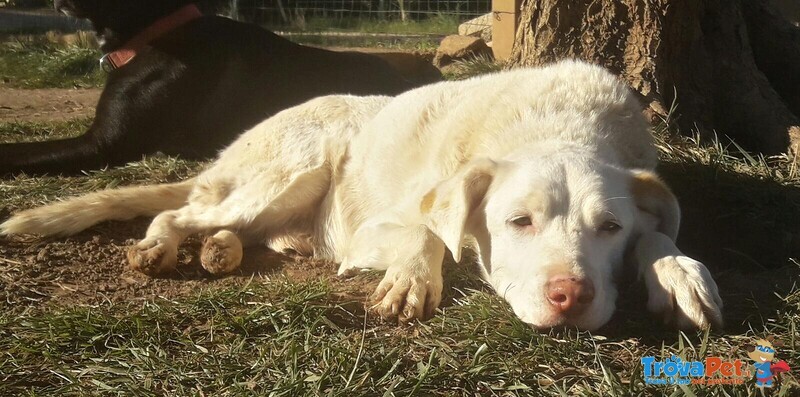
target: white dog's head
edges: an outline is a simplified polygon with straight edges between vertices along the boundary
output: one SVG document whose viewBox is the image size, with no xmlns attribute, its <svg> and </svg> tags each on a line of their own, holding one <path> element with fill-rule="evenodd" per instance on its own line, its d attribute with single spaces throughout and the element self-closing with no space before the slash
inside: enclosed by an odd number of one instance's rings
<svg viewBox="0 0 800 397">
<path fill-rule="evenodd" d="M 458 262 L 464 235 L 472 235 L 477 243 L 485 277 L 522 320 L 537 327 L 568 325 L 592 331 L 605 324 L 614 312 L 617 290 L 614 281 L 630 243 L 644 230 L 658 230 L 674 239 L 677 234 L 680 215 L 676 199 L 667 187 L 651 172 L 624 170 L 599 162 L 590 154 L 566 151 L 551 155 L 535 155 L 512 157 L 497 161 L 486 159 L 473 161 L 434 189 L 423 200 L 421 207 L 431 229 L 442 239 Z"/>
</svg>

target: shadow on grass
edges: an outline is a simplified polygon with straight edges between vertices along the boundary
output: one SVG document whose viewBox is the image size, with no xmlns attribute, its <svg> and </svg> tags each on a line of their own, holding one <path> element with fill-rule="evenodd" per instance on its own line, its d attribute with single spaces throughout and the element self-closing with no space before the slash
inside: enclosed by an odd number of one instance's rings
<svg viewBox="0 0 800 397">
<path fill-rule="evenodd" d="M 800 258 L 800 187 L 783 185 L 772 180 L 724 170 L 712 166 L 695 163 L 662 162 L 658 170 L 679 199 L 682 210 L 682 222 L 678 245 L 685 254 L 701 261 L 708 267 L 718 284 L 724 304 L 725 329 L 719 332 L 726 334 L 741 334 L 751 330 L 757 332 L 764 329 L 768 318 L 787 308 L 782 298 L 788 294 L 800 274 L 800 267 L 789 258 Z M 649 315 L 645 307 L 647 296 L 643 283 L 632 278 L 621 288 L 617 314 L 603 332 L 616 337 L 644 337 L 642 342 L 671 343 L 678 338 L 673 330 L 658 326 L 660 320 Z"/>
</svg>

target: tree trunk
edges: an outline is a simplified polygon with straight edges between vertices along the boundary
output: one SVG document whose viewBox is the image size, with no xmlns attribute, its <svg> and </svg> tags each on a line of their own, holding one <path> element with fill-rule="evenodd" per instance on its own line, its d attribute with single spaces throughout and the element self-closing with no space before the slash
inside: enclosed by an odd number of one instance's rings
<svg viewBox="0 0 800 397">
<path fill-rule="evenodd" d="M 520 26 L 510 60 L 512 66 L 544 64 L 563 58 L 579 58 L 605 66 L 622 77 L 642 98 L 650 113 L 664 117 L 672 104 L 678 104 L 673 118 L 681 131 L 687 133 L 700 130 L 700 134 L 726 136 L 746 148 L 770 155 L 800 148 L 800 49 L 798 28 L 780 18 L 764 0 L 528 0 L 523 3 Z"/>
</svg>

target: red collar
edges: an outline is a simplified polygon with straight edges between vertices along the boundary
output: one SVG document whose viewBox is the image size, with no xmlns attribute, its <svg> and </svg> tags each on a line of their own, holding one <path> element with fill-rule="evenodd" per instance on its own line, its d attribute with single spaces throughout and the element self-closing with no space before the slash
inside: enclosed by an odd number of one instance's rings
<svg viewBox="0 0 800 397">
<path fill-rule="evenodd" d="M 192 3 L 181 8 L 169 15 L 156 21 L 126 43 L 121 48 L 106 54 L 100 60 L 100 67 L 107 72 L 122 67 L 133 59 L 137 54 L 137 52 L 145 48 L 149 42 L 172 30 L 193 20 L 202 16 L 200 10 Z"/>
</svg>

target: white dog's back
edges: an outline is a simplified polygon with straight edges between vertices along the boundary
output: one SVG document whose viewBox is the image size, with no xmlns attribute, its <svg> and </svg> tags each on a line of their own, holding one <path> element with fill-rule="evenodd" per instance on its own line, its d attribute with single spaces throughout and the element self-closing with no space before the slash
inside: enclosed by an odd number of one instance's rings
<svg viewBox="0 0 800 397">
<path fill-rule="evenodd" d="M 374 119 L 369 120 L 351 146 L 347 171 L 358 175 L 351 178 L 354 202 L 345 203 L 345 207 L 363 207 L 362 201 L 370 202 L 372 207 L 364 210 L 373 213 L 394 204 L 401 197 L 427 191 L 436 183 L 472 159 L 484 157 L 500 158 L 524 146 L 541 143 L 538 148 L 544 152 L 551 150 L 550 143 L 556 142 L 561 149 L 567 144 L 592 153 L 597 159 L 622 168 L 653 169 L 657 162 L 657 154 L 649 128 L 641 112 L 641 106 L 625 84 L 601 67 L 573 61 L 563 61 L 546 67 L 517 69 L 455 82 L 444 82 L 410 91 L 389 102 Z M 373 167 L 378 163 L 388 163 L 387 167 Z"/>
</svg>

